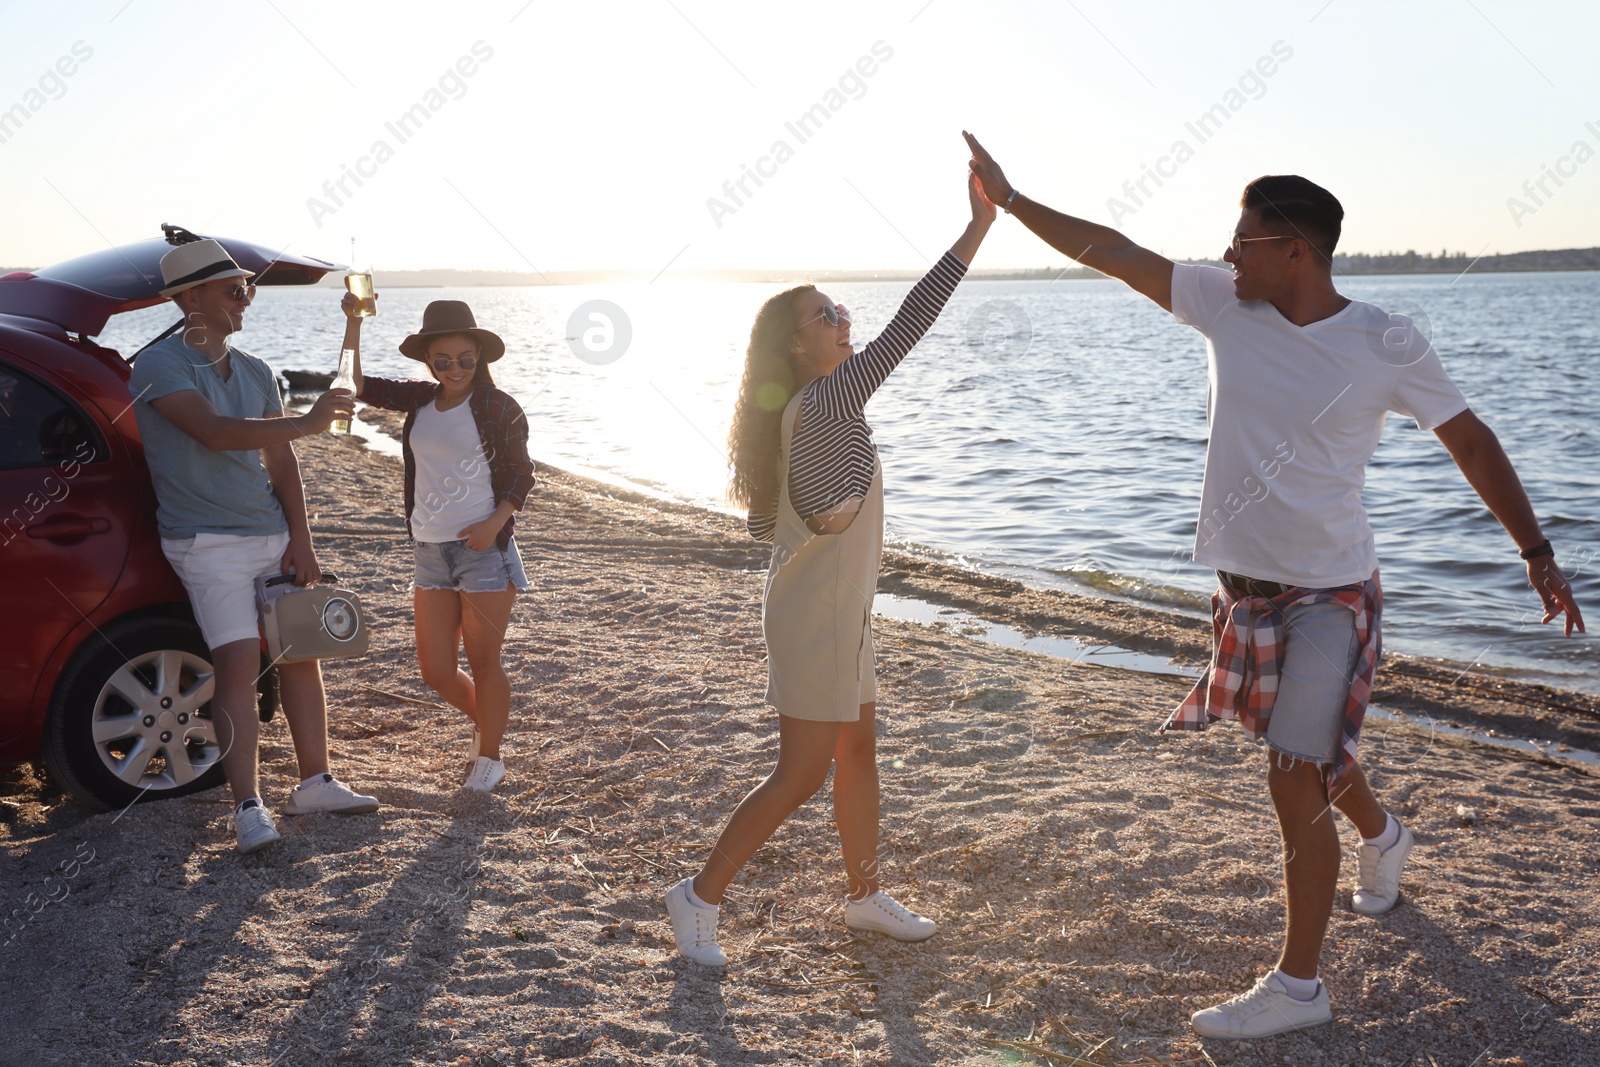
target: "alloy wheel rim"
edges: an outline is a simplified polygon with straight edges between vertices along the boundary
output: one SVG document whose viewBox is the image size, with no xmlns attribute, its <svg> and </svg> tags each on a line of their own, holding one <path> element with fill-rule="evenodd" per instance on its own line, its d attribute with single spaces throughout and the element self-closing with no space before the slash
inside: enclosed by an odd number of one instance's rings
<svg viewBox="0 0 1600 1067">
<path fill-rule="evenodd" d="M 143 790 L 166 790 L 188 785 L 222 758 L 212 719 L 201 711 L 213 697 L 215 681 L 213 666 L 204 658 L 179 649 L 159 649 L 127 660 L 106 682 L 96 700 L 90 725 L 95 750 L 103 765 L 124 784 Z"/>
</svg>

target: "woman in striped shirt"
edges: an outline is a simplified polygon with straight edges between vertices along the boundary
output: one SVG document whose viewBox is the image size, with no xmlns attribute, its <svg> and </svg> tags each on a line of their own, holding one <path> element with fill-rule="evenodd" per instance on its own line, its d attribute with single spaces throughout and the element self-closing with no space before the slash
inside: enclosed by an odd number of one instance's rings
<svg viewBox="0 0 1600 1067">
<path fill-rule="evenodd" d="M 727 962 L 716 938 L 718 904 L 735 873 L 792 812 L 815 793 L 834 767 L 834 809 L 848 880 L 844 922 L 854 930 L 875 930 L 904 941 L 923 941 L 937 930 L 933 920 L 913 913 L 881 890 L 878 875 L 879 788 L 875 744 L 875 681 L 870 616 L 883 535 L 883 480 L 863 406 L 933 323 L 970 263 L 997 212 L 975 181 L 968 181 L 971 220 L 959 240 L 912 290 L 882 335 L 858 353 L 852 348 L 850 313 L 808 284 L 769 298 L 756 316 L 730 435 L 731 497 L 748 508 L 751 535 L 774 544 L 762 609 L 770 671 L 767 698 L 779 712 L 780 749 L 776 768 L 740 802 L 700 872 L 670 889 L 666 900 L 678 948 L 691 960 L 712 966 Z"/>
</svg>

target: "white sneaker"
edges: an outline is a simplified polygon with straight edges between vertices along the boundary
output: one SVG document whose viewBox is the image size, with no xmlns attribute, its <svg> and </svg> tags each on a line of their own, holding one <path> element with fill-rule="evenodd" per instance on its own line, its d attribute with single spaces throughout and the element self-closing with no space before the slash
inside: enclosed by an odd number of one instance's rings
<svg viewBox="0 0 1600 1067">
<path fill-rule="evenodd" d="M 254 853 L 279 840 L 281 836 L 277 830 L 272 816 L 264 806 L 259 805 L 235 812 L 236 851 L 242 855 Z"/>
<path fill-rule="evenodd" d="M 1414 837 L 1405 825 L 1396 820 L 1400 833 L 1398 841 L 1387 850 L 1380 851 L 1376 846 L 1362 845 L 1358 851 L 1358 873 L 1356 885 L 1352 893 L 1351 904 L 1353 910 L 1364 915 L 1379 915 L 1391 910 L 1397 903 L 1400 895 L 1399 878 L 1403 865 L 1414 844 Z"/>
<path fill-rule="evenodd" d="M 1300 1001 L 1289 994 L 1274 972 L 1269 972 L 1249 991 L 1215 1006 L 1197 1011 L 1191 1017 L 1192 1028 L 1202 1036 L 1234 1039 L 1262 1037 L 1327 1023 L 1332 1019 L 1331 1006 L 1325 985 L 1319 982 L 1316 995 L 1310 1001 Z"/>
<path fill-rule="evenodd" d="M 908 942 L 920 942 L 933 936 L 938 930 L 937 922 L 913 912 L 896 901 L 884 891 L 880 890 L 860 901 L 847 900 L 844 915 L 845 924 L 852 930 L 880 932 L 897 940 Z"/>
<path fill-rule="evenodd" d="M 462 788 L 473 791 L 490 792 L 505 778 L 505 766 L 503 761 L 481 757 L 476 757 Z"/>
<path fill-rule="evenodd" d="M 668 891 L 665 900 L 678 950 L 691 961 L 707 966 L 718 967 L 727 964 L 727 956 L 717 942 L 717 925 L 721 909 L 700 907 L 690 900 L 688 893 L 693 878 L 686 878 Z"/>
<path fill-rule="evenodd" d="M 295 786 L 283 810 L 285 815 L 297 815 L 319 812 L 330 812 L 350 814 L 374 812 L 379 808 L 379 801 L 373 796 L 356 794 L 331 774 L 325 773 L 308 782 Z"/>
</svg>

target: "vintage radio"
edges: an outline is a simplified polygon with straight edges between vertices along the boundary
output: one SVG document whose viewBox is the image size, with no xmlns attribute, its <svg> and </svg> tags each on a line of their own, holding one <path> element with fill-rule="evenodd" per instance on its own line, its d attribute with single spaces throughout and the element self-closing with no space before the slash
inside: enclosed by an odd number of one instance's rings
<svg viewBox="0 0 1600 1067">
<path fill-rule="evenodd" d="M 367 622 L 355 593 L 339 587 L 337 575 L 324 574 L 319 584 L 302 587 L 294 586 L 292 573 L 255 579 L 262 627 L 270 658 L 275 663 L 338 658 L 362 655 L 368 650 L 369 640 Z"/>
</svg>

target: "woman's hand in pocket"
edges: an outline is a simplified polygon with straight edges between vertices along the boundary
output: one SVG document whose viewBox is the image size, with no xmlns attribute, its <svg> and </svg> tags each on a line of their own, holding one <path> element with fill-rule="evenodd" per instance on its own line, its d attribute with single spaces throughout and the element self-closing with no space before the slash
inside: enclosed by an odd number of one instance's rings
<svg viewBox="0 0 1600 1067">
<path fill-rule="evenodd" d="M 516 509 L 515 505 L 508 500 L 502 500 L 488 518 L 464 528 L 458 533 L 458 537 L 466 539 L 468 549 L 481 552 L 495 546 L 498 535 Z"/>
<path fill-rule="evenodd" d="M 466 527 L 459 532 L 458 536 L 465 539 L 469 549 L 478 552 L 484 552 L 496 546 L 497 536 L 505 521 L 497 516 L 491 516 L 490 518 Z"/>
</svg>

